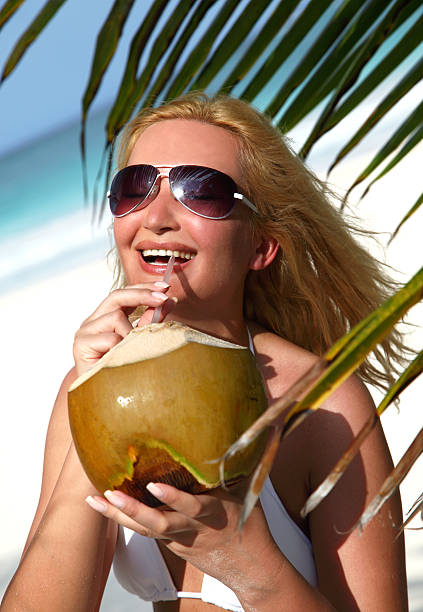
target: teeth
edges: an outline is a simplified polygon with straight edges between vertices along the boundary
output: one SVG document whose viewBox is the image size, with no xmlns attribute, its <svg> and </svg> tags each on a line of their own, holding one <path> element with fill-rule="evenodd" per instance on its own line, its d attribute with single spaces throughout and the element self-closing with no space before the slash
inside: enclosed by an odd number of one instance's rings
<svg viewBox="0 0 423 612">
<path fill-rule="evenodd" d="M 176 257 L 183 258 L 189 260 L 195 257 L 194 253 L 185 252 L 176 250 L 175 251 L 162 249 L 146 249 L 141 252 L 144 257 L 153 256 L 170 256 L 174 255 Z"/>
</svg>

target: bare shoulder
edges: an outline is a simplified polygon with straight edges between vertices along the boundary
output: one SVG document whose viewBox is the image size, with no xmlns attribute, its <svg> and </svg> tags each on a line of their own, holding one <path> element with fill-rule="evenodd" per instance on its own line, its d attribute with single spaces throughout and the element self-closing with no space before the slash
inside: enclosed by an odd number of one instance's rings
<svg viewBox="0 0 423 612">
<path fill-rule="evenodd" d="M 317 357 L 308 351 L 271 332 L 254 322 L 248 322 L 248 327 L 252 335 L 256 359 L 266 384 L 268 393 L 270 399 L 278 398 L 316 362 Z"/>
<path fill-rule="evenodd" d="M 316 355 L 269 331 L 254 322 L 249 322 L 248 326 L 252 334 L 257 361 L 267 385 L 270 398 L 275 399 L 279 397 L 315 364 L 318 358 Z M 340 413 L 351 422 L 352 428 L 356 431 L 364 421 L 374 410 L 374 403 L 368 390 L 356 375 L 352 375 L 340 385 L 324 403 L 324 409 L 332 413 Z"/>
</svg>

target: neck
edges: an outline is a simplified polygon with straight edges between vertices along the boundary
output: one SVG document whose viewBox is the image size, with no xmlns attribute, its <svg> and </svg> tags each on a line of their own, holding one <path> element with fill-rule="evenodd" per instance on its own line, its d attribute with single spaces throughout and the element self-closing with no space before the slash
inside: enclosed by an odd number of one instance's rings
<svg viewBox="0 0 423 612">
<path fill-rule="evenodd" d="M 233 318 L 224 317 L 224 319 L 212 317 L 205 318 L 197 317 L 182 316 L 177 313 L 172 311 L 165 320 L 172 320 L 179 321 L 193 328 L 203 332 L 242 346 L 249 346 L 249 338 L 246 323 L 243 317 Z"/>
</svg>

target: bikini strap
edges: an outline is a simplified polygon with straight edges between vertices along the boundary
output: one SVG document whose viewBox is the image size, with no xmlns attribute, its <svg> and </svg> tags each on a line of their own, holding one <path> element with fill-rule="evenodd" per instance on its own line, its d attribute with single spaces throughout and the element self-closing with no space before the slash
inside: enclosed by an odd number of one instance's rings
<svg viewBox="0 0 423 612">
<path fill-rule="evenodd" d="M 255 355 L 255 352 L 253 343 L 251 334 L 247 326 L 247 330 L 249 341 L 249 348 L 253 355 Z"/>
</svg>

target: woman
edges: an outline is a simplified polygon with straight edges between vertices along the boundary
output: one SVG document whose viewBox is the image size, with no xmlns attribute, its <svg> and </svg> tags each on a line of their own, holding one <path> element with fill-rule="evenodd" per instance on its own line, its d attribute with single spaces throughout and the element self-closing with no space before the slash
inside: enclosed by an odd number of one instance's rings
<svg viewBox="0 0 423 612">
<path fill-rule="evenodd" d="M 150 323 L 155 306 L 162 305 L 162 319 L 180 320 L 202 331 L 253 348 L 271 401 L 282 394 L 332 342 L 383 300 L 390 287 L 375 262 L 351 236 L 351 229 L 328 202 L 324 187 L 308 172 L 265 118 L 240 101 L 194 94 L 142 113 L 129 124 L 123 139 L 119 172 L 112 185 L 110 197 L 118 259 L 118 290 L 113 291 L 83 323 L 74 340 L 75 367 L 63 380 L 48 428 L 41 497 L 21 562 L 3 602 L 4 610 L 98 610 L 114 554 L 118 578 L 129 591 L 153 600 L 156 612 L 213 610 L 217 608 L 263 612 L 279 610 L 407 610 L 403 539 L 395 537 L 402 518 L 399 497 L 393 497 L 361 536 L 352 527 L 391 469 L 391 459 L 380 427 L 373 432 L 337 487 L 305 521 L 299 513 L 308 496 L 324 478 L 374 408 L 369 394 L 358 377 L 353 376 L 325 402 L 323 408 L 297 428 L 280 446 L 266 489 L 246 524 L 241 542 L 234 535 L 242 504 L 236 496 L 222 491 L 196 496 L 153 482 L 147 489 L 166 505 L 154 510 L 119 492 L 97 494 L 79 464 L 69 432 L 66 395 L 69 385 L 133 329 L 128 317 L 143 307 L 138 325 Z M 360 378 L 380 385 L 392 378 L 389 368 L 403 349 L 399 337 L 393 333 L 376 356 L 378 364 L 366 362 L 359 372 Z M 168 286 L 161 280 L 171 252 L 178 258 Z M 205 175 L 208 193 L 201 192 Z"/>
</svg>

